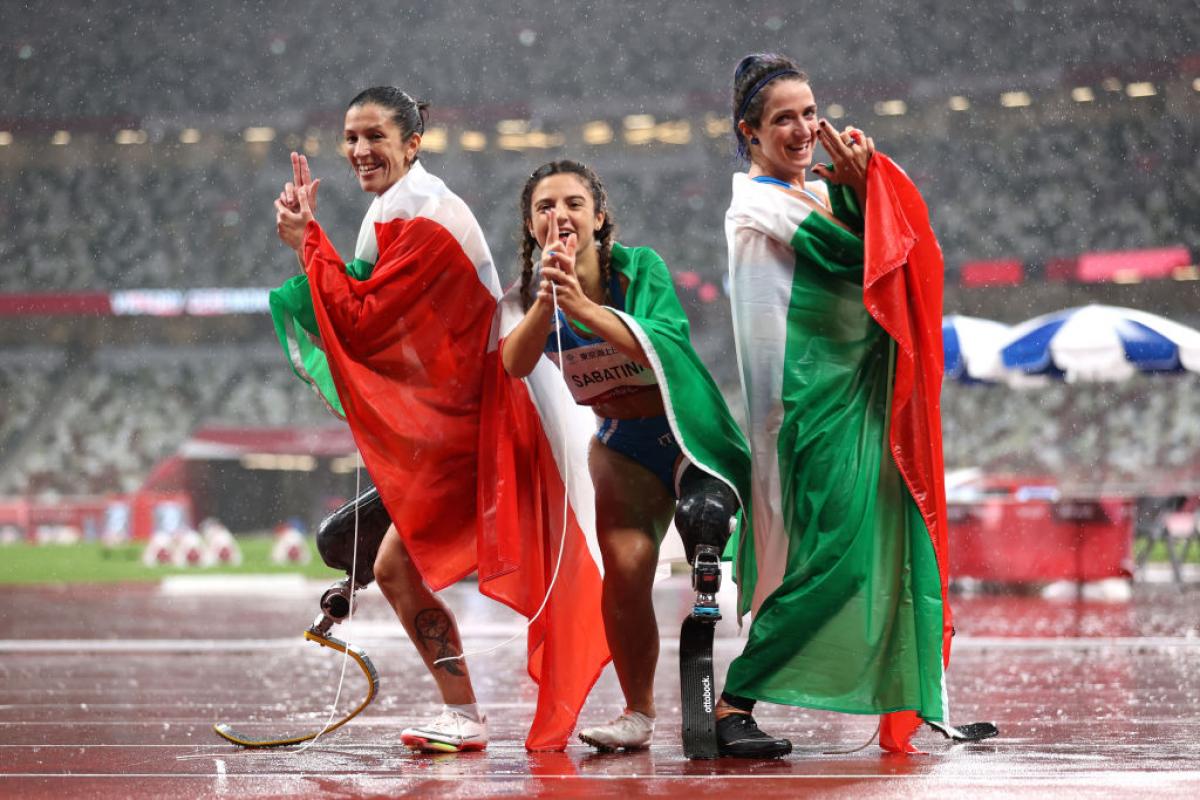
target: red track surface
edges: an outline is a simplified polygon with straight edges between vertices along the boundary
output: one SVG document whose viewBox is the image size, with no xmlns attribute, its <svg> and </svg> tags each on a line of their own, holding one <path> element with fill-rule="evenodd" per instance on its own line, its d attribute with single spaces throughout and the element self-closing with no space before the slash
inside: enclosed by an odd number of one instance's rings
<svg viewBox="0 0 1200 800">
<path fill-rule="evenodd" d="M 875 745 L 851 755 L 825 755 L 825 751 L 850 749 L 868 740 L 876 720 L 762 705 L 757 715 L 764 728 L 793 738 L 797 752 L 781 762 L 686 761 L 679 745 L 676 634 L 689 596 L 680 578 L 661 584 L 656 597 L 664 642 L 657 678 L 660 721 L 652 749 L 638 754 L 596 755 L 580 744 L 561 754 L 527 754 L 521 744 L 533 710 L 533 687 L 525 676 L 521 640 L 470 662 L 481 704 L 490 716 L 491 744 L 485 753 L 442 756 L 413 755 L 399 744 L 399 730 L 436 710 L 431 681 L 377 593 L 365 596 L 351 639 L 365 647 L 381 671 L 382 695 L 361 717 L 304 752 L 240 750 L 217 739 L 210 725 L 224 720 L 249 733 L 279 733 L 321 727 L 341 670 L 340 656 L 302 641 L 299 634 L 315 614 L 321 585 L 275 588 L 256 594 L 167 592 L 148 586 L 6 588 L 0 619 L 0 797 L 426 797 L 448 798 L 496 796 L 758 798 L 819 795 L 836 797 L 1107 796 L 1200 796 L 1200 621 L 1195 597 L 1166 587 L 1138 587 L 1131 603 L 1050 602 L 1035 598 L 966 597 L 956 603 L 959 635 L 950 672 L 952 721 L 994 720 L 1002 737 L 976 745 L 951 745 L 928 731 L 918 736 L 928 755 L 907 758 L 884 755 Z M 491 646 L 517 630 L 517 619 L 464 584 L 447 593 L 463 626 L 468 651 Z M 621 708 L 619 690 L 609 669 L 584 711 L 584 723 L 610 718 Z M 741 646 L 730 623 L 717 644 L 718 675 Z M 351 663 L 342 703 L 358 702 L 364 681 Z"/>
</svg>

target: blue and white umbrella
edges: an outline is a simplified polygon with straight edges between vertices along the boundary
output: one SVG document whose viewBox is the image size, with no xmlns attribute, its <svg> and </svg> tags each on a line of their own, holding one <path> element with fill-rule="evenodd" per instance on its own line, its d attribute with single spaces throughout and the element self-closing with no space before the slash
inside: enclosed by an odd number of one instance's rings
<svg viewBox="0 0 1200 800">
<path fill-rule="evenodd" d="M 1100 305 L 1088 305 L 1041 316 L 1015 326 L 1000 352 L 1003 366 L 1029 374 L 1060 375 L 1071 381 L 1115 381 L 1128 379 L 1137 372 L 1200 372 L 1200 331 L 1153 314 L 1132 309 Z"/>
<path fill-rule="evenodd" d="M 1007 379 L 1006 371 L 1000 357 L 1000 347 L 1010 338 L 1011 328 L 1001 323 L 986 319 L 957 315 L 945 316 L 942 324 L 945 370 L 946 376 L 963 382 L 1001 382 Z"/>
</svg>

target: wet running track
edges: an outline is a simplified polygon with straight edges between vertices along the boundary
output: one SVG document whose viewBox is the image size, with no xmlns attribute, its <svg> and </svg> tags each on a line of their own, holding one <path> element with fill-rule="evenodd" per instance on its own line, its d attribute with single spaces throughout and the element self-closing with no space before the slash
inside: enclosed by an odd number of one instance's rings
<svg viewBox="0 0 1200 800">
<path fill-rule="evenodd" d="M 534 687 L 525 676 L 522 639 L 470 662 L 481 704 L 489 715 L 491 744 L 485 753 L 435 756 L 412 754 L 399 743 L 399 730 L 437 711 L 432 683 L 379 594 L 369 589 L 351 630 L 334 630 L 364 647 L 381 671 L 381 695 L 358 719 L 304 751 L 239 751 L 210 732 L 213 722 L 226 721 L 251 734 L 295 732 L 323 725 L 341 673 L 341 656 L 300 639 L 324 585 L 285 578 L 226 582 L 186 579 L 161 585 L 5 588 L 0 609 L 0 798 L 227 797 L 620 797 L 755 798 L 817 796 L 868 798 L 1005 796 L 1042 797 L 1200 796 L 1200 590 L 1138 585 L 1131 601 L 1111 603 L 1001 596 L 961 597 L 955 604 L 958 631 L 950 674 L 952 721 L 995 720 L 1002 736 L 980 744 L 951 744 L 928 730 L 917 735 L 925 756 L 890 756 L 874 745 L 847 755 L 870 738 L 876 719 L 761 705 L 757 716 L 765 729 L 791 737 L 797 751 L 779 762 L 687 761 L 680 750 L 676 635 L 689 598 L 685 578 L 676 575 L 655 590 L 663 645 L 657 678 L 659 725 L 649 751 L 601 756 L 579 743 L 560 753 L 527 754 L 521 746 L 533 711 Z M 520 620 L 464 583 L 446 594 L 460 618 L 468 652 L 490 647 L 519 631 Z M 620 711 L 620 692 L 610 668 L 595 689 L 581 718 L 584 724 L 607 720 Z M 742 644 L 732 623 L 725 620 L 717 644 L 718 679 Z M 341 703 L 358 703 L 365 681 L 351 662 Z"/>
</svg>

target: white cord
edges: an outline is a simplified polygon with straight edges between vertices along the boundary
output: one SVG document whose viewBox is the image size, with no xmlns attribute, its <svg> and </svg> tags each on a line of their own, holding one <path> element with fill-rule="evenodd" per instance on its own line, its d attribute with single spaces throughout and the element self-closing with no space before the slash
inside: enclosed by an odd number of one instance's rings
<svg viewBox="0 0 1200 800">
<path fill-rule="evenodd" d="M 542 602 L 536 612 L 528 620 L 524 628 L 498 644 L 482 650 L 463 652 L 462 654 L 440 658 L 433 662 L 435 666 L 448 661 L 463 661 L 468 656 L 475 656 L 489 653 L 506 646 L 527 632 L 544 611 L 557 580 L 562 561 L 568 526 L 568 515 L 570 503 L 570 477 L 571 471 L 567 449 L 568 435 L 568 419 L 565 413 L 562 417 L 561 434 L 561 443 L 565 454 L 563 476 L 563 517 L 559 548 L 553 573 Z M 551 282 L 557 351 L 560 367 L 563 362 L 563 352 L 561 338 L 561 326 L 558 322 L 559 308 L 557 298 L 556 284 Z M 560 382 L 565 390 L 566 382 Z"/>
<path fill-rule="evenodd" d="M 355 491 L 352 560 L 350 575 L 350 598 L 348 614 L 345 622 L 347 633 L 344 639 L 345 644 L 339 680 L 334 700 L 330 708 L 329 716 L 324 726 L 314 737 L 292 752 L 295 755 L 301 754 L 311 747 L 332 725 L 343 688 L 347 665 L 350 659 L 349 655 L 354 608 L 354 602 L 356 587 L 356 574 L 359 531 L 359 508 L 361 489 L 361 453 L 356 450 L 356 486 Z"/>
<path fill-rule="evenodd" d="M 863 744 L 855 748 L 847 750 L 841 750 L 823 751 L 821 755 L 848 755 L 856 753 L 871 745 L 875 741 L 876 737 L 880 730 L 881 722 L 879 722 L 868 740 Z"/>
<path fill-rule="evenodd" d="M 352 564 L 350 574 L 351 597 L 349 611 L 346 621 L 347 630 L 350 630 L 354 612 L 354 596 L 357 560 L 359 511 L 362 461 L 361 454 L 356 452 L 357 468 L 354 513 L 354 541 L 352 551 Z M 303 753 L 328 731 L 333 721 L 343 688 L 351 643 L 350 636 L 345 637 L 346 649 L 344 651 L 338 685 L 328 719 L 323 728 L 311 739 L 297 749 L 284 751 L 292 755 Z M 189 760 L 210 758 L 218 756 L 225 758 L 232 757 L 271 756 L 278 754 L 272 750 L 250 749 L 231 754 L 226 752 L 193 754 L 177 756 L 176 760 Z"/>
</svg>

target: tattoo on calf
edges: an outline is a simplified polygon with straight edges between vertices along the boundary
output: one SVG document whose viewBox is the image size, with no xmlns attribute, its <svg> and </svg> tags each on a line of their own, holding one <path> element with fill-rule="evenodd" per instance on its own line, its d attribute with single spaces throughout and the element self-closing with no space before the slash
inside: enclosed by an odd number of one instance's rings
<svg viewBox="0 0 1200 800">
<path fill-rule="evenodd" d="M 414 619 L 414 624 L 421 642 L 425 642 L 428 649 L 433 650 L 435 660 L 459 655 L 450 644 L 452 632 L 451 620 L 446 612 L 437 608 L 430 608 L 418 612 Z M 454 660 L 436 664 L 435 668 L 443 669 L 455 676 L 466 676 L 460 661 Z"/>
</svg>

